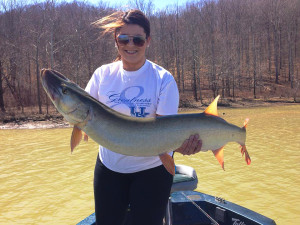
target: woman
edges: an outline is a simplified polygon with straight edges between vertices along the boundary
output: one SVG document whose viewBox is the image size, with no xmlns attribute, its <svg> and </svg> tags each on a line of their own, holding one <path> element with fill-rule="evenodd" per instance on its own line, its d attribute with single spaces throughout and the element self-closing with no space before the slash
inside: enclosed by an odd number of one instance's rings
<svg viewBox="0 0 300 225">
<path fill-rule="evenodd" d="M 96 70 L 86 87 L 86 91 L 103 103 L 117 111 L 135 117 L 152 117 L 163 115 L 176 114 L 178 109 L 179 96 L 176 83 L 172 75 L 161 67 L 146 59 L 145 52 L 150 43 L 150 23 L 144 14 L 138 10 L 130 10 L 125 13 L 117 12 L 94 23 L 105 30 L 103 32 L 113 32 L 119 55 L 115 62 L 102 66 Z M 172 175 L 167 172 L 158 156 L 150 157 L 139 157 L 120 155 L 100 146 L 94 174 L 94 188 L 96 220 L 97 224 L 122 224 L 129 204 L 132 223 L 138 225 L 144 224 L 155 225 L 162 224 L 173 179 Z M 194 135 L 188 138 L 177 151 L 188 155 L 200 152 L 201 142 L 198 135 Z"/>
</svg>

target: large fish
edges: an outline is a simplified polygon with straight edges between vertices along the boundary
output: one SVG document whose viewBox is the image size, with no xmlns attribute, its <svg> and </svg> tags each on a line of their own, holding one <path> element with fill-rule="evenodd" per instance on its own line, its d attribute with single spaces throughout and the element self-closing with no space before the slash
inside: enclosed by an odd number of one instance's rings
<svg viewBox="0 0 300 225">
<path fill-rule="evenodd" d="M 82 138 L 82 131 L 96 142 L 112 151 L 122 154 L 133 156 L 159 156 L 162 162 L 166 168 L 171 174 L 175 174 L 174 162 L 173 158 L 167 153 L 180 147 L 182 144 L 190 135 L 198 133 L 202 141 L 201 151 L 213 150 L 212 151 L 224 170 L 224 161 L 223 148 L 226 143 L 231 142 L 238 142 L 241 146 L 241 151 L 248 165 L 251 163 L 250 157 L 245 147 L 247 119 L 241 128 L 227 122 L 217 115 L 217 106 L 218 96 L 203 113 L 189 114 L 180 114 L 150 118 L 136 118 L 124 115 L 112 109 L 101 103 L 92 97 L 80 87 L 55 70 L 43 69 L 41 73 L 43 87 L 57 109 L 70 124 L 74 125 L 71 140 L 71 152 L 78 145 Z"/>
</svg>

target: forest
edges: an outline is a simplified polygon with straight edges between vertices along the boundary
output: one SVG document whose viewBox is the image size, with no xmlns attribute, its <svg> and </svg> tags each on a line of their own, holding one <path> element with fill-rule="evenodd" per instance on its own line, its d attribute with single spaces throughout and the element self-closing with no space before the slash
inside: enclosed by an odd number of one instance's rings
<svg viewBox="0 0 300 225">
<path fill-rule="evenodd" d="M 284 98 L 290 98 L 296 101 L 300 96 L 300 0 L 206 0 L 190 1 L 183 5 L 174 4 L 162 9 L 156 9 L 151 1 L 141 0 L 130 1 L 126 6 L 112 6 L 100 0 L 96 6 L 84 1 L 75 0 L 70 3 L 53 0 L 26 3 L 13 0 L 0 0 L 0 108 L 3 113 L 11 108 L 23 112 L 26 107 L 36 108 L 39 113 L 44 113 L 45 107 L 51 105 L 41 85 L 39 76 L 41 68 L 51 68 L 60 72 L 79 85 L 84 88 L 95 69 L 103 64 L 113 62 L 117 54 L 113 37 L 109 35 L 102 35 L 100 30 L 91 24 L 97 20 L 118 10 L 126 10 L 132 8 L 137 8 L 143 11 L 148 17 L 151 23 L 151 44 L 147 51 L 147 58 L 170 71 L 176 80 L 180 93 L 181 99 L 188 99 L 202 102 L 203 98 L 213 97 L 219 94 L 224 98 L 232 99 L 241 98 L 255 99 Z"/>
</svg>

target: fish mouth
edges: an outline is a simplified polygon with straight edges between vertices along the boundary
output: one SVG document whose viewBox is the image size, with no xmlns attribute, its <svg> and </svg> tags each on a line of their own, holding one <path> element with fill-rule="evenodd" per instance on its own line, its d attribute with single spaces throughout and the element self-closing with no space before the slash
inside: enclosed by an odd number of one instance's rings
<svg viewBox="0 0 300 225">
<path fill-rule="evenodd" d="M 59 90 L 60 86 L 61 88 L 62 80 L 66 80 L 66 78 L 59 74 L 53 72 L 55 71 L 47 69 L 43 69 L 42 68 L 41 73 L 42 84 L 45 90 L 51 99 L 53 101 L 54 101 L 62 95 Z"/>
<path fill-rule="evenodd" d="M 69 79 L 65 77 L 65 76 L 58 72 L 54 70 L 48 69 L 43 68 L 42 70 L 41 68 L 41 77 L 43 78 L 50 77 L 51 75 L 59 78 L 65 81 L 69 81 Z"/>
<path fill-rule="evenodd" d="M 91 116 L 90 117 L 91 108 L 89 107 L 87 111 L 84 113 L 86 114 L 81 117 L 83 118 L 77 118 L 76 116 L 72 116 L 72 114 L 76 112 L 76 111 L 81 109 L 81 107 L 79 104 L 75 109 L 68 111 L 70 112 L 65 112 L 64 114 L 70 118 L 72 118 L 72 124 L 81 124 L 88 121 Z"/>
<path fill-rule="evenodd" d="M 42 83 L 43 86 L 45 90 L 51 99 L 54 101 L 59 97 L 61 97 L 61 93 L 60 90 L 65 82 L 69 82 L 70 80 L 58 72 L 54 70 L 48 69 L 42 69 L 40 75 L 41 75 Z"/>
<path fill-rule="evenodd" d="M 86 120 L 89 115 L 90 111 L 90 108 L 87 109 L 82 103 L 76 104 L 71 104 L 70 99 L 63 100 L 61 99 L 64 99 L 64 94 L 62 93 L 65 87 L 67 87 L 71 85 L 71 81 L 67 78 L 58 72 L 50 69 L 42 69 L 40 74 L 41 78 L 42 84 L 47 94 L 56 107 L 60 113 L 66 116 L 75 123 L 80 123 Z M 65 100 L 65 104 L 63 103 Z"/>
<path fill-rule="evenodd" d="M 67 115 L 69 115 L 73 113 L 78 110 L 78 107 L 76 107 L 76 108 L 70 111 L 65 113 Z"/>
<path fill-rule="evenodd" d="M 55 74 L 57 76 L 63 80 L 68 81 L 69 81 L 69 79 L 65 77 L 65 76 L 58 72 L 54 70 L 51 70 L 51 72 Z"/>
</svg>

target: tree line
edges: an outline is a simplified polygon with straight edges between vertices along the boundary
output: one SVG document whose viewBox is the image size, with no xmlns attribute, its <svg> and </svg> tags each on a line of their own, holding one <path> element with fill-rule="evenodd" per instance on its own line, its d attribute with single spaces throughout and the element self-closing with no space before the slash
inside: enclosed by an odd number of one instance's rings
<svg viewBox="0 0 300 225">
<path fill-rule="evenodd" d="M 300 81 L 299 71 L 300 67 L 299 56 L 300 40 L 300 0 L 201 0 L 188 2 L 185 6 L 172 5 L 158 11 L 150 1 L 136 0 L 129 2 L 130 8 L 139 8 L 150 18 L 152 42 L 147 52 L 147 57 L 170 71 L 176 79 L 181 96 L 193 96 L 194 100 L 201 101 L 205 97 L 220 94 L 224 97 L 231 98 L 241 97 L 258 98 L 263 95 L 275 93 L 270 84 L 278 85 L 285 84 L 287 93 L 296 97 Z M 51 68 L 59 71 L 84 88 L 96 68 L 106 63 L 112 62 L 117 54 L 112 36 L 101 36 L 100 30 L 90 25 L 95 21 L 121 8 L 101 2 L 96 6 L 83 1 L 74 1 L 70 3 L 47 0 L 41 3 L 22 4 L 12 0 L 0 0 L 0 107 L 2 111 L 11 107 L 17 107 L 23 111 L 26 106 L 37 106 L 42 114 L 42 106 L 48 105 L 48 99 L 41 87 L 39 75 L 41 68 Z"/>
</svg>

